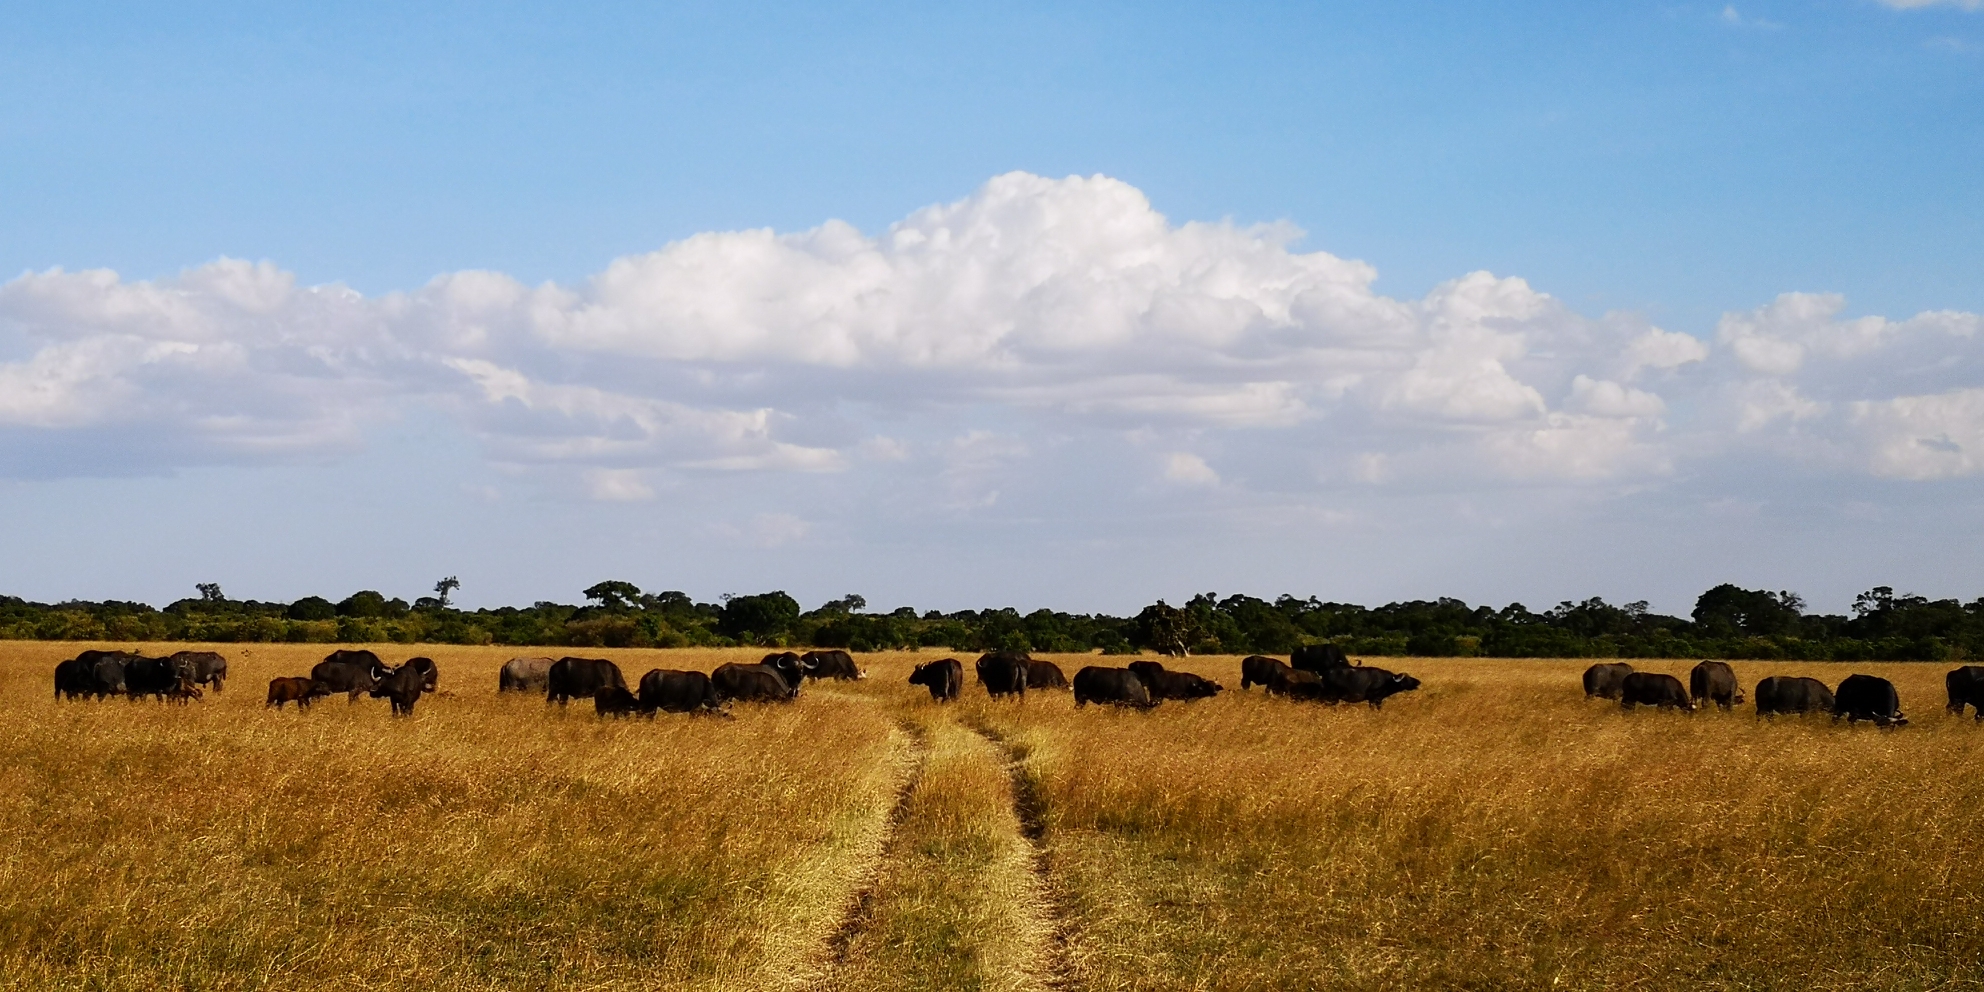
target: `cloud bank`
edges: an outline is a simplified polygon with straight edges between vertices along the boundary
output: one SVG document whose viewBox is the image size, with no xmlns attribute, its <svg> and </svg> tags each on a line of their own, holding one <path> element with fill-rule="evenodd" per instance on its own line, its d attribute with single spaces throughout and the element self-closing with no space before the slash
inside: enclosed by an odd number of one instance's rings
<svg viewBox="0 0 1984 992">
<path fill-rule="evenodd" d="M 1926 481 L 1984 472 L 1984 396 L 1978 314 L 1849 317 L 1839 296 L 1794 293 L 1722 319 L 1711 340 L 1653 326 L 1631 315 L 1582 316 L 1517 277 L 1465 273 L 1414 301 L 1377 294 L 1369 264 L 1294 248 L 1301 233 L 1284 224 L 1170 223 L 1132 186 L 1104 177 L 1052 179 L 1016 172 L 994 178 L 962 201 L 923 208 L 873 237 L 837 221 L 788 235 L 766 230 L 698 234 L 651 253 L 619 259 L 582 284 L 527 286 L 498 272 L 451 272 L 414 291 L 369 298 L 338 285 L 307 287 L 273 264 L 224 259 L 159 281 L 126 281 L 108 270 L 28 272 L 0 287 L 0 471 L 16 475 L 90 475 L 334 456 L 362 445 L 368 430 L 418 407 L 441 412 L 478 440 L 490 461 L 602 501 L 642 501 L 697 473 L 757 472 L 788 478 L 885 476 L 920 480 L 933 502 L 961 510 L 996 504 L 1004 484 L 1045 453 L 1070 445 L 1111 453 L 1130 475 L 1116 481 L 1194 499 L 1252 489 L 1648 484 L 1692 464 L 1732 458 L 1851 475 Z M 769 546 L 805 536 L 802 520 L 772 517 L 743 537 Z"/>
</svg>

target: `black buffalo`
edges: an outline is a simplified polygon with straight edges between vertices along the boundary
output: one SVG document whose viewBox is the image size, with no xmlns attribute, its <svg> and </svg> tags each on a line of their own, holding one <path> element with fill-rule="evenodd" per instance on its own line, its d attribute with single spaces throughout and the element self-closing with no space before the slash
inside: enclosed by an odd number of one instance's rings
<svg viewBox="0 0 1984 992">
<path fill-rule="evenodd" d="M 815 679 L 858 680 L 865 675 L 857 668 L 850 654 L 842 650 L 822 651 L 810 651 L 800 657 L 805 677 Z"/>
<path fill-rule="evenodd" d="M 1267 693 L 1297 700 L 1335 702 L 1337 698 L 1330 696 L 1322 677 L 1314 672 L 1294 669 L 1284 665 L 1277 671 L 1271 673 L 1271 681 L 1264 683 Z"/>
<path fill-rule="evenodd" d="M 657 711 L 673 713 L 721 713 L 722 701 L 711 678 L 703 673 L 695 671 L 652 669 L 642 677 L 639 684 L 639 699 L 641 708 L 650 715 Z"/>
<path fill-rule="evenodd" d="M 1385 699 L 1402 692 L 1413 691 L 1420 687 L 1421 682 L 1409 674 L 1395 673 L 1381 668 L 1356 666 L 1330 669 L 1318 675 L 1322 685 L 1322 698 L 1328 702 L 1366 703 L 1375 709 L 1381 708 Z"/>
<path fill-rule="evenodd" d="M 1635 671 L 1630 664 L 1623 663 L 1598 663 L 1587 668 L 1583 675 L 1583 684 L 1585 693 L 1588 698 L 1620 699 L 1624 680 Z"/>
<path fill-rule="evenodd" d="M 1027 658 L 1026 663 L 1026 684 L 1029 689 L 1069 689 L 1069 682 L 1062 670 L 1052 662 Z"/>
<path fill-rule="evenodd" d="M 96 686 L 92 664 L 81 657 L 62 661 L 56 667 L 54 673 L 54 692 L 57 699 L 66 698 L 73 701 L 83 696 L 94 694 Z"/>
<path fill-rule="evenodd" d="M 130 662 L 137 660 L 138 656 L 124 652 L 85 651 L 81 657 L 87 659 L 92 682 L 92 690 L 98 700 L 111 695 L 123 695 L 127 690 L 127 667 Z"/>
<path fill-rule="evenodd" d="M 390 699 L 392 715 L 411 717 L 418 700 L 426 688 L 431 670 L 423 671 L 421 667 L 409 663 L 394 670 L 378 682 L 370 692 L 371 697 Z"/>
<path fill-rule="evenodd" d="M 603 718 L 608 717 L 626 717 L 631 715 L 642 706 L 632 693 L 623 686 L 610 686 L 599 690 L 592 696 L 595 706 L 596 714 Z"/>
<path fill-rule="evenodd" d="M 126 692 L 133 701 L 149 695 L 162 700 L 179 687 L 181 678 L 177 668 L 169 658 L 134 657 L 125 663 Z"/>
<path fill-rule="evenodd" d="M 1278 673 L 1290 670 L 1290 666 L 1275 658 L 1259 655 L 1251 655 L 1242 660 L 1242 673 L 1241 686 L 1244 691 L 1255 685 L 1272 687 L 1279 676 Z"/>
<path fill-rule="evenodd" d="M 546 673 L 547 703 L 555 702 L 562 706 L 573 698 L 591 698 L 601 690 L 615 687 L 626 690 L 626 683 L 620 669 L 611 660 L 565 657 L 553 663 Z"/>
<path fill-rule="evenodd" d="M 1947 711 L 1960 717 L 1967 705 L 1975 708 L 1975 720 L 1984 721 L 1984 666 L 1963 666 L 1951 671 L 1946 675 Z"/>
<path fill-rule="evenodd" d="M 1016 695 L 1023 698 L 1027 687 L 1029 658 L 1024 652 L 1001 650 L 984 654 L 976 661 L 976 672 L 978 680 L 987 690 L 990 696 Z"/>
<path fill-rule="evenodd" d="M 332 690 L 321 682 L 302 677 L 280 677 L 270 680 L 265 707 L 272 706 L 280 710 L 286 702 L 295 702 L 300 710 L 307 710 L 314 699 L 329 695 Z"/>
<path fill-rule="evenodd" d="M 1290 666 L 1295 669 L 1315 672 L 1320 674 L 1331 669 L 1350 667 L 1349 659 L 1339 646 L 1332 644 L 1299 646 L 1294 650 L 1291 657 Z"/>
<path fill-rule="evenodd" d="M 411 668 L 420 674 L 423 693 L 432 693 L 436 691 L 438 684 L 438 668 L 432 659 L 424 657 L 415 657 L 402 664 L 398 670 Z"/>
<path fill-rule="evenodd" d="M 1135 673 L 1126 668 L 1090 666 L 1081 669 L 1073 679 L 1072 686 L 1075 703 L 1079 709 L 1090 702 L 1147 709 L 1159 704 L 1152 697 L 1145 684 Z"/>
<path fill-rule="evenodd" d="M 394 672 L 372 651 L 342 649 L 333 652 L 312 668 L 311 678 L 324 684 L 333 692 L 346 692 L 349 702 L 356 702 L 360 695 L 374 689 Z"/>
<path fill-rule="evenodd" d="M 1672 708 L 1693 714 L 1695 707 L 1686 689 L 1676 676 L 1644 672 L 1633 672 L 1625 677 L 1621 685 L 1621 704 L 1623 709 L 1630 710 L 1637 705 L 1654 705 L 1663 711 Z"/>
<path fill-rule="evenodd" d="M 778 668 L 768 665 L 745 665 L 727 663 L 718 667 L 710 676 L 715 689 L 722 700 L 763 701 L 789 702 L 796 697 L 797 691 Z"/>
<path fill-rule="evenodd" d="M 1869 675 L 1855 674 L 1848 676 L 1840 685 L 1835 695 L 1833 714 L 1835 721 L 1844 716 L 1850 724 L 1863 719 L 1873 721 L 1880 727 L 1903 726 L 1908 722 L 1900 709 L 1897 691 L 1889 680 Z"/>
<path fill-rule="evenodd" d="M 1193 674 L 1166 670 L 1160 662 L 1140 660 L 1129 664 L 1128 669 L 1144 683 L 1151 698 L 1163 700 L 1188 700 L 1213 697 L 1223 689 L 1219 684 Z"/>
<path fill-rule="evenodd" d="M 499 671 L 499 692 L 517 691 L 524 692 L 547 689 L 548 683 L 548 674 L 554 660 L 547 657 L 519 657 L 508 660 Z"/>
<path fill-rule="evenodd" d="M 1832 692 L 1822 681 L 1807 677 L 1773 676 L 1761 680 L 1755 688 L 1754 695 L 1757 715 L 1761 717 L 1779 714 L 1801 714 L 1809 712 L 1831 712 L 1835 701 Z"/>
<path fill-rule="evenodd" d="M 1727 711 L 1734 705 L 1743 703 L 1745 699 L 1731 667 L 1724 662 L 1705 660 L 1700 662 L 1691 670 L 1689 683 L 1691 698 L 1698 707 L 1712 701 L 1721 709 Z"/>
<path fill-rule="evenodd" d="M 955 699 L 960 693 L 964 684 L 963 664 L 954 658 L 946 658 L 918 665 L 909 677 L 908 682 L 913 685 L 922 685 L 927 687 L 933 700 L 945 702 Z"/>
</svg>

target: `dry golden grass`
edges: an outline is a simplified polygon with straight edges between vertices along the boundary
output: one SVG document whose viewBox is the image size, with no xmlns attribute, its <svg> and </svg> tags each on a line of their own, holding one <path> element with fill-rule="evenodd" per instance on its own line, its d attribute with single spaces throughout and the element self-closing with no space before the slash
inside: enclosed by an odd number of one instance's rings
<svg viewBox="0 0 1984 992">
<path fill-rule="evenodd" d="M 680 718 L 611 722 L 493 691 L 507 649 L 382 646 L 389 661 L 424 652 L 441 664 L 443 694 L 396 722 L 381 701 L 322 700 L 308 715 L 262 709 L 267 678 L 306 672 L 324 646 L 219 646 L 235 668 L 228 692 L 191 705 L 52 702 L 49 672 L 79 645 L 0 644 L 0 987 L 98 989 L 1192 988 L 1974 988 L 1984 981 L 1984 878 L 1979 877 L 1984 728 L 1942 715 L 1941 665 L 1737 664 L 1746 688 L 1766 674 L 1881 674 L 1895 680 L 1915 725 L 1897 731 L 1709 712 L 1690 717 L 1583 700 L 1575 662 L 1392 661 L 1427 684 L 1377 710 L 1297 704 L 1237 691 L 1237 658 L 1197 658 L 1175 665 L 1225 682 L 1223 697 L 1144 713 L 1074 709 L 1066 692 L 993 703 L 974 684 L 959 703 L 940 707 L 902 680 L 927 653 L 862 656 L 870 681 L 813 685 L 795 706 L 739 707 L 736 721 Z M 761 651 L 586 651 L 615 658 L 631 680 L 651 666 L 708 669 Z M 1045 808 L 1044 860 L 1021 833 L 1006 763 L 1012 754 Z M 1640 666 L 1685 675 L 1687 662 Z"/>
</svg>

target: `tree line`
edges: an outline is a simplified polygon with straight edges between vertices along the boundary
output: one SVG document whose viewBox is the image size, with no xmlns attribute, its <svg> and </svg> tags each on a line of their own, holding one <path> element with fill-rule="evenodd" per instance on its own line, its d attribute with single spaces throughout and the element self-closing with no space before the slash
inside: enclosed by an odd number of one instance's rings
<svg viewBox="0 0 1984 992">
<path fill-rule="evenodd" d="M 1644 602 L 1615 605 L 1596 597 L 1534 613 L 1519 603 L 1496 609 L 1446 597 L 1371 607 L 1284 595 L 1274 599 L 1205 593 L 1175 607 L 1160 600 L 1131 617 L 1011 609 L 869 613 L 863 596 L 848 595 L 808 610 L 782 590 L 699 603 L 681 591 L 645 592 L 630 582 L 606 580 L 582 591 L 583 604 L 539 602 L 527 607 L 461 610 L 449 601 L 460 582 L 451 576 L 412 603 L 367 589 L 335 602 L 315 595 L 290 603 L 229 599 L 215 583 L 198 584 L 200 595 L 162 607 L 118 601 L 43 604 L 0 595 L 0 639 L 128 641 L 501 644 L 528 647 L 806 646 L 867 651 L 935 646 L 961 651 L 1012 649 L 1044 652 L 1286 654 L 1299 645 L 1329 643 L 1361 656 L 1601 657 L 1936 661 L 1984 657 L 1984 597 L 1967 603 L 1898 594 L 1883 585 L 1858 596 L 1848 616 L 1809 613 L 1797 594 L 1719 585 L 1701 595 L 1688 618 L 1652 613 Z"/>
</svg>

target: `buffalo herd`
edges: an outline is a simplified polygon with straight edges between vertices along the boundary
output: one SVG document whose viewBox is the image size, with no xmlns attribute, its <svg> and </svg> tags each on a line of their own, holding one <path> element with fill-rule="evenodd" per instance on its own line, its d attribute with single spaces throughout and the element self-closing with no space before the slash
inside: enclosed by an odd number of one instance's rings
<svg viewBox="0 0 1984 992">
<path fill-rule="evenodd" d="M 1754 690 L 1755 714 L 1760 718 L 1821 712 L 1852 723 L 1864 720 L 1883 728 L 1905 726 L 1909 721 L 1901 710 L 1898 693 L 1890 680 L 1865 674 L 1851 674 L 1833 690 L 1816 678 L 1793 676 L 1768 676 L 1757 683 Z M 1726 711 L 1746 700 L 1732 669 L 1726 662 L 1705 660 L 1693 667 L 1686 689 L 1675 676 L 1634 671 L 1630 665 L 1620 662 L 1593 664 L 1582 675 L 1586 697 L 1617 700 L 1625 710 L 1644 704 L 1690 713 L 1711 703 Z M 1968 706 L 1976 711 L 1976 719 L 1984 722 L 1984 666 L 1963 666 L 1946 674 L 1947 712 L 1960 716 Z"/>
</svg>

